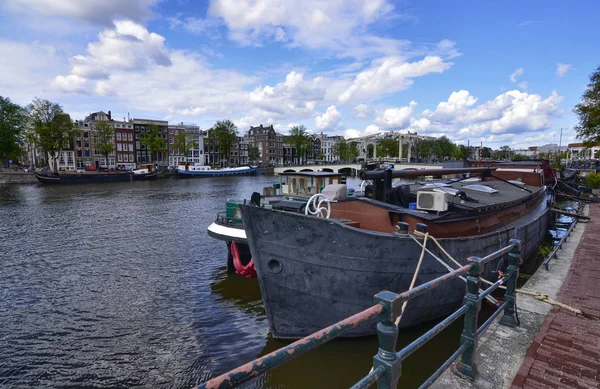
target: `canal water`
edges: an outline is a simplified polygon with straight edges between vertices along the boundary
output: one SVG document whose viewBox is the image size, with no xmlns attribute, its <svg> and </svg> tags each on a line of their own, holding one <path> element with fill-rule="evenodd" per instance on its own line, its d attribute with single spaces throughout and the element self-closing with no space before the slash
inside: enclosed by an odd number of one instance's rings
<svg viewBox="0 0 600 389">
<path fill-rule="evenodd" d="M 228 198 L 249 198 L 250 194 L 279 181 L 274 176 L 259 176 L 62 186 L 0 186 L 0 389 L 38 386 L 62 388 L 188 388 L 287 344 L 270 338 L 257 281 L 226 274 L 226 244 L 207 237 L 206 229 Z M 368 373 L 377 349 L 377 338 L 338 339 L 262 376 L 244 387 L 253 388 L 347 388 Z M 458 347 L 462 324 L 460 320 L 404 362 L 400 387 L 416 388 Z M 398 348 L 406 345 L 427 330 L 428 326 L 401 333 Z M 358 181 L 349 180 L 349 187 L 358 187 Z"/>
</svg>

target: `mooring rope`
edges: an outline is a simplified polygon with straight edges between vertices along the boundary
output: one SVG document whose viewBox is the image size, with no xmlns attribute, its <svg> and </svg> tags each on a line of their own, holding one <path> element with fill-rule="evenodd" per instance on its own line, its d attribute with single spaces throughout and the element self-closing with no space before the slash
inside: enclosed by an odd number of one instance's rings
<svg viewBox="0 0 600 389">
<path fill-rule="evenodd" d="M 516 289 L 516 292 L 522 294 L 529 295 L 536 298 L 536 299 L 545 303 L 563 308 L 577 315 L 593 320 L 600 320 L 600 317 L 587 313 L 579 309 L 575 308 L 551 298 L 546 294 L 540 292 L 530 291 L 522 289 Z M 463 266 L 451 256 L 441 245 L 436 238 L 428 234 L 428 239 L 431 239 L 442 252 L 455 264 L 459 267 Z M 425 236 L 422 232 L 414 230 L 414 235 L 421 237 Z M 481 277 L 481 281 L 489 285 L 495 284 Z M 500 289 L 506 289 L 506 286 L 499 286 Z"/>
</svg>

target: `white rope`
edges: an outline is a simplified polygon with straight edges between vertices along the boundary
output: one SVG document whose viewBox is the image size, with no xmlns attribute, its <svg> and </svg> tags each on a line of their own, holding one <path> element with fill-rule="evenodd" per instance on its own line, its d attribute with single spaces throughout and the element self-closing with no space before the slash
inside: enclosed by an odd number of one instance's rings
<svg viewBox="0 0 600 389">
<path fill-rule="evenodd" d="M 424 241 L 422 245 L 422 249 L 420 257 L 408 290 L 412 290 L 416 281 L 418 274 L 419 273 L 424 256 L 426 249 L 426 245 L 429 234 L 425 232 L 424 237 Z M 408 302 L 408 300 L 403 303 L 400 314 L 396 320 L 394 325 L 398 326 L 400 322 Z"/>
</svg>

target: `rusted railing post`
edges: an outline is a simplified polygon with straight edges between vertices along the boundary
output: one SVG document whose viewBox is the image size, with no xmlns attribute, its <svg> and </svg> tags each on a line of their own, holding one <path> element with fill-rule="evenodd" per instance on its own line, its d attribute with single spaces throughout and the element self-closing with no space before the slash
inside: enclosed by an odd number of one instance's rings
<svg viewBox="0 0 600 389">
<path fill-rule="evenodd" d="M 465 351 L 462 354 L 461 359 L 456 367 L 458 374 L 470 380 L 474 380 L 477 374 L 477 370 L 474 358 L 477 342 L 477 327 L 478 315 L 480 308 L 480 302 L 478 298 L 478 293 L 480 286 L 480 276 L 481 271 L 480 258 L 474 257 L 470 257 L 467 261 L 472 263 L 467 279 L 467 292 L 463 300 L 463 304 L 467 305 L 467 310 L 465 314 L 464 326 L 461 338 L 461 346 L 467 344 Z"/>
<path fill-rule="evenodd" d="M 373 368 L 376 369 L 380 366 L 384 368 L 384 372 L 377 382 L 377 389 L 396 389 L 401 373 L 401 359 L 398 358 L 395 349 L 399 330 L 395 324 L 395 320 L 399 313 L 402 302 L 393 303 L 397 296 L 395 293 L 384 291 L 375 295 L 375 302 L 380 304 L 384 307 L 384 311 L 380 315 L 380 321 L 377 325 L 377 329 L 379 344 L 378 354 L 374 357 Z"/>
<path fill-rule="evenodd" d="M 504 299 L 507 303 L 502 317 L 498 323 L 511 327 L 515 327 L 518 324 L 515 313 L 516 299 L 516 285 L 519 273 L 519 266 L 521 247 L 521 240 L 513 239 L 508 242 L 514 246 L 509 254 L 509 265 L 507 268 L 507 275 L 510 277 L 506 285 L 506 290 Z"/>
</svg>

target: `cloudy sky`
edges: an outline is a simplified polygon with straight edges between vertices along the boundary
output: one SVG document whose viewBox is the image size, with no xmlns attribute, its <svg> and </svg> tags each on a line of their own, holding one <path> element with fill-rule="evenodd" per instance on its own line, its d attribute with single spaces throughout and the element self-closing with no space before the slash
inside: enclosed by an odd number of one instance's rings
<svg viewBox="0 0 600 389">
<path fill-rule="evenodd" d="M 583 92 L 590 73 L 600 64 L 596 27 L 600 1 L 508 0 L 493 2 L 474 0 L 452 1 L 430 0 L 213 0 L 206 2 L 185 0 L 0 0 L 0 94 L 25 105 L 36 96 L 58 102 L 75 119 L 81 119 L 92 111 L 111 110 L 114 118 L 141 117 L 197 124 L 206 129 L 219 119 L 232 119 L 243 133 L 250 125 L 271 124 L 285 134 L 290 125 L 303 124 L 312 131 L 355 136 L 389 130 L 432 135 L 446 135 L 457 142 L 497 147 L 507 144 L 515 148 L 557 142 L 563 127 L 563 144 L 573 140 L 577 119 L 571 112 Z"/>
</svg>

